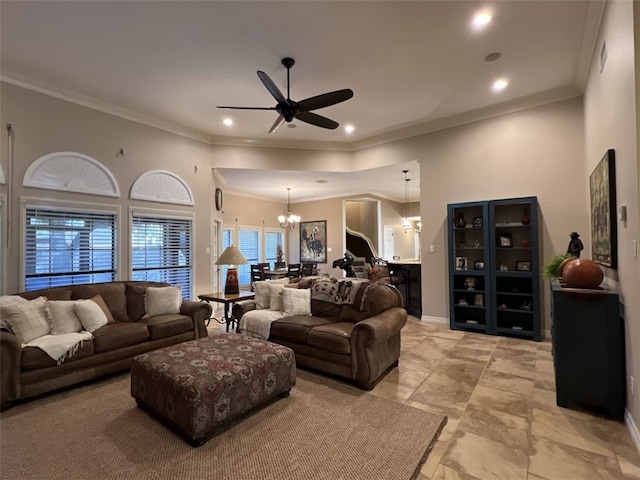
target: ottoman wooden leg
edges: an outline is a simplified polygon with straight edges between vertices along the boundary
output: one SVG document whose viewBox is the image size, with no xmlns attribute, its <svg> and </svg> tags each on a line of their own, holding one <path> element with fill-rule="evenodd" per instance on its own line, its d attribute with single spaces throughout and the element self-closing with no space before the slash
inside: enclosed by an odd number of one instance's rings
<svg viewBox="0 0 640 480">
<path fill-rule="evenodd" d="M 206 444 L 206 437 L 198 437 L 200 438 L 192 439 L 188 439 L 188 443 L 193 447 L 196 448 L 202 446 L 205 442 Z"/>
</svg>

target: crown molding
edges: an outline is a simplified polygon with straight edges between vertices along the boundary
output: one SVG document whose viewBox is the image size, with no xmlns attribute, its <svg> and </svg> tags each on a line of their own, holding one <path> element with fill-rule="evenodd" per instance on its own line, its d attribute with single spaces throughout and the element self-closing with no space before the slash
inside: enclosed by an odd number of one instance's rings
<svg viewBox="0 0 640 480">
<path fill-rule="evenodd" d="M 586 85 L 590 68 L 594 59 L 594 55 L 598 38 L 598 34 L 603 17 L 606 4 L 606 0 L 595 0 L 587 3 L 585 13 L 583 24 L 583 32 L 580 44 L 579 55 L 575 74 L 576 84 L 581 91 L 584 92 Z"/>
</svg>

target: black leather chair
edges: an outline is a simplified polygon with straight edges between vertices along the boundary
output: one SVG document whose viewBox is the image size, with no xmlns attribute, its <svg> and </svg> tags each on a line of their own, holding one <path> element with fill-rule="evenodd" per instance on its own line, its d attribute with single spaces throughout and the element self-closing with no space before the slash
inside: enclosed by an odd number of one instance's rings
<svg viewBox="0 0 640 480">
<path fill-rule="evenodd" d="M 251 274 L 251 282 L 260 281 L 265 280 L 264 269 L 262 265 L 256 264 L 257 265 L 252 264 L 251 266 L 250 264 Z"/>
<path fill-rule="evenodd" d="M 317 267 L 317 262 L 313 262 L 311 263 L 303 263 L 301 266 L 301 275 L 302 277 L 309 276 L 313 276 L 317 275 L 318 272 Z"/>
</svg>

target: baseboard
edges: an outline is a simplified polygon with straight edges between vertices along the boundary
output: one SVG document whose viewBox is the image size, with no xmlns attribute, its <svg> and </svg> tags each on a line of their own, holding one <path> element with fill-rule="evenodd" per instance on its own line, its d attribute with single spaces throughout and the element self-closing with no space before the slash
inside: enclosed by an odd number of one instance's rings
<svg viewBox="0 0 640 480">
<path fill-rule="evenodd" d="M 551 332 L 550 330 L 542 330 L 542 334 L 543 340 L 548 340 L 550 341 L 552 339 Z"/>
<path fill-rule="evenodd" d="M 422 315 L 421 317 L 421 321 L 426 323 L 440 325 L 444 325 L 448 326 L 450 324 L 450 320 L 447 318 L 430 316 Z"/>
<path fill-rule="evenodd" d="M 631 415 L 628 409 L 625 412 L 625 423 L 629 431 L 637 449 L 640 454 L 640 432 Z"/>
</svg>

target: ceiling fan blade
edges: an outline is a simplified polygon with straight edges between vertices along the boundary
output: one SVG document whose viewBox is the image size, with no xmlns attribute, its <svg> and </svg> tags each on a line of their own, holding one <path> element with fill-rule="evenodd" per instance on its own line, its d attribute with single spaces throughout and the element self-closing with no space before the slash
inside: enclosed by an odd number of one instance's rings
<svg viewBox="0 0 640 480">
<path fill-rule="evenodd" d="M 279 115 L 278 117 L 270 129 L 268 133 L 270 134 L 276 132 L 280 126 L 284 123 L 285 119 L 283 115 Z"/>
<path fill-rule="evenodd" d="M 276 100 L 279 104 L 280 103 L 286 102 L 286 99 L 282 93 L 271 79 L 265 72 L 261 71 L 257 71 L 257 74 L 264 85 L 271 94 Z"/>
<path fill-rule="evenodd" d="M 297 119 L 306 123 L 314 125 L 320 127 L 328 129 L 336 129 L 340 124 L 330 119 L 316 114 L 311 112 L 301 112 L 296 115 Z"/>
<path fill-rule="evenodd" d="M 344 89 L 323 94 L 308 98 L 299 102 L 298 105 L 301 111 L 309 111 L 318 109 L 333 105 L 347 100 L 353 97 L 353 91 L 350 89 Z"/>
<path fill-rule="evenodd" d="M 275 107 L 249 107 L 229 106 L 218 106 L 216 108 L 224 109 L 228 109 L 249 110 L 274 110 L 277 108 Z"/>
</svg>

